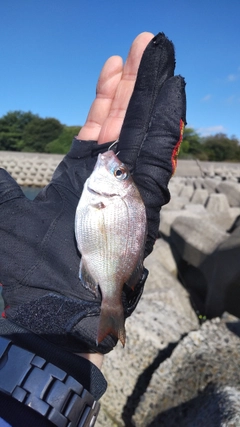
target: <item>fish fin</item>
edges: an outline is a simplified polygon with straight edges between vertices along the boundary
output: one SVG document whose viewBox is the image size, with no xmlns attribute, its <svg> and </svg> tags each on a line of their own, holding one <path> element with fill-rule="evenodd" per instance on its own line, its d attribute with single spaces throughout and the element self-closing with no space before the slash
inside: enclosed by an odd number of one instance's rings
<svg viewBox="0 0 240 427">
<path fill-rule="evenodd" d="M 142 260 L 140 261 L 139 261 L 135 269 L 129 279 L 126 283 L 133 291 L 136 285 L 140 280 L 143 272 L 143 264 Z"/>
<path fill-rule="evenodd" d="M 123 308 L 121 304 L 114 307 L 103 301 L 101 306 L 101 310 L 98 329 L 96 344 L 98 345 L 107 335 L 112 334 L 118 338 L 121 342 L 124 348 L 126 335 L 124 324 L 124 317 Z"/>
<path fill-rule="evenodd" d="M 90 274 L 84 262 L 83 257 L 80 262 L 79 275 L 79 277 L 84 287 L 92 292 L 96 297 L 98 293 L 98 285 L 94 280 Z"/>
</svg>

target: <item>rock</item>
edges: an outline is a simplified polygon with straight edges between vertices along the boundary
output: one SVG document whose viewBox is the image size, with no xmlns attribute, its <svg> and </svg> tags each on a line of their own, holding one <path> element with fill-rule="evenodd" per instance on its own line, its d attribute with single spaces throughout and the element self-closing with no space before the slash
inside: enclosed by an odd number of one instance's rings
<svg viewBox="0 0 240 427">
<path fill-rule="evenodd" d="M 240 323 L 238 319 L 228 322 L 226 320 L 214 319 L 215 320 L 205 322 L 199 330 L 190 332 L 178 345 L 173 351 L 169 358 L 164 361 L 156 370 L 153 374 L 149 384 L 134 414 L 133 419 L 137 426 L 153 426 L 162 425 L 161 423 L 157 424 L 153 422 L 162 418 L 159 414 L 163 414 L 173 408 L 177 408 L 185 403 L 191 406 L 193 399 L 198 399 L 208 386 L 214 385 L 221 390 L 227 389 L 238 390 L 240 382 L 240 372 L 239 368 L 240 360 Z M 227 418 L 227 408 L 225 404 L 225 411 L 222 415 L 223 407 L 214 408 L 219 418 L 220 414 Z M 200 405 L 194 419 L 198 416 L 201 420 L 201 406 Z M 208 408 L 205 409 L 205 420 L 208 420 Z M 172 419 L 172 426 L 179 425 L 175 419 Z M 197 425 L 193 419 L 193 424 L 181 424 L 182 426 L 189 425 L 193 426 Z M 188 414 L 182 413 L 182 419 Z M 235 411 L 236 409 L 236 399 L 232 399 L 235 403 Z M 204 423 L 204 425 L 213 425 Z M 239 393 L 237 390 L 237 397 Z"/>
</svg>

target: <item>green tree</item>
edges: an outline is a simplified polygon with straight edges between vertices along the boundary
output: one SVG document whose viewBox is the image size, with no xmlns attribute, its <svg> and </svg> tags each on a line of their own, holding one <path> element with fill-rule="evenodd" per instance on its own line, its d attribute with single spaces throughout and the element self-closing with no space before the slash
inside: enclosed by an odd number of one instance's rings
<svg viewBox="0 0 240 427">
<path fill-rule="evenodd" d="M 203 147 L 201 143 L 201 138 L 197 132 L 192 128 L 190 128 L 186 127 L 184 131 L 183 138 L 181 145 L 179 156 L 179 158 L 197 158 L 203 160 L 205 160 L 205 155 L 203 151 Z"/>
<path fill-rule="evenodd" d="M 54 140 L 59 137 L 59 136 L 63 130 L 63 126 L 57 119 L 53 118 L 44 118 L 36 117 L 27 124 L 24 129 L 23 134 L 23 144 L 20 151 L 44 152 L 46 147 L 48 143 Z"/>
<path fill-rule="evenodd" d="M 34 118 L 39 117 L 30 112 L 14 111 L 10 111 L 0 119 L 0 150 L 5 150 L 18 151 L 22 143 L 22 138 L 23 132 L 25 128 Z"/>
<path fill-rule="evenodd" d="M 45 148 L 45 151 L 50 153 L 61 154 L 66 154 L 69 150 L 71 146 L 72 140 L 78 133 L 80 129 L 80 126 L 65 126 L 62 132 L 57 139 L 54 140 L 47 144 Z"/>
<path fill-rule="evenodd" d="M 240 160 L 240 148 L 238 140 L 234 137 L 228 138 L 226 134 L 220 133 L 215 135 L 206 137 L 203 140 L 203 146 L 204 150 L 207 154 L 209 161 L 236 161 Z"/>
</svg>

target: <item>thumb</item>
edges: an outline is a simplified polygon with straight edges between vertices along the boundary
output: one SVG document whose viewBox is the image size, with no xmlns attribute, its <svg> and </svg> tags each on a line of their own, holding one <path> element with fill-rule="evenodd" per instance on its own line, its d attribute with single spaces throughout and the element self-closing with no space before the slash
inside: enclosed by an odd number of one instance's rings
<svg viewBox="0 0 240 427">
<path fill-rule="evenodd" d="M 5 169 L 0 168 L 0 204 L 13 199 L 21 197 L 25 197 L 23 192 L 20 187 L 17 183 Z"/>
</svg>

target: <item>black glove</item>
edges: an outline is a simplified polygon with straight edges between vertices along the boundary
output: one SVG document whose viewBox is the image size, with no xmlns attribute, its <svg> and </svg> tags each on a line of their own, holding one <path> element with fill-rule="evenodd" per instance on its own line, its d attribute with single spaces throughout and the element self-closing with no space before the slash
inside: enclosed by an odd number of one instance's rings
<svg viewBox="0 0 240 427">
<path fill-rule="evenodd" d="M 115 346 L 117 339 L 109 334 L 97 347 L 96 340 L 101 301 L 83 287 L 78 277 L 80 257 L 76 244 L 74 230 L 75 212 L 85 181 L 92 171 L 99 153 L 106 151 L 110 144 L 97 145 L 94 141 L 82 141 L 74 140 L 70 151 L 56 170 L 50 184 L 42 190 L 34 201 L 27 200 L 19 187 L 6 171 L 0 169 L 0 281 L 3 285 L 3 296 L 5 303 L 5 318 L 46 339 L 73 352 L 98 352 L 107 353 Z M 169 200 L 167 185 L 174 168 L 176 153 L 181 140 L 182 124 L 185 119 L 185 100 L 184 83 L 181 77 L 172 78 L 175 63 L 173 47 L 163 34 L 159 34 L 149 44 L 143 56 L 135 89 L 126 116 L 119 141 L 120 158 L 129 165 L 146 205 L 149 231 L 146 249 L 146 254 L 151 252 L 158 230 L 160 207 Z M 147 270 L 133 292 L 128 286 L 124 287 L 122 297 L 125 317 L 129 316 L 135 308 L 140 298 L 147 275 Z"/>
</svg>

